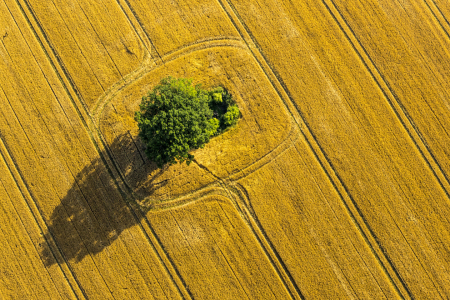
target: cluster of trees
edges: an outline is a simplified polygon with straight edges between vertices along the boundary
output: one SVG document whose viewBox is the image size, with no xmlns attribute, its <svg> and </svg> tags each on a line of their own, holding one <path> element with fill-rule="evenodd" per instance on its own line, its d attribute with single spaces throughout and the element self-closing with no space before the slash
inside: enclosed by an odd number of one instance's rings
<svg viewBox="0 0 450 300">
<path fill-rule="evenodd" d="M 143 96 L 139 111 L 135 112 L 135 119 L 138 124 L 140 137 L 146 145 L 146 155 L 160 168 L 166 164 L 172 164 L 185 162 L 189 165 L 194 158 L 188 151 L 201 148 L 214 136 L 218 135 L 233 126 L 237 124 L 240 114 L 239 108 L 228 91 L 222 87 L 205 90 L 199 85 L 192 85 L 192 79 L 169 77 L 165 78 L 145 96 Z"/>
</svg>

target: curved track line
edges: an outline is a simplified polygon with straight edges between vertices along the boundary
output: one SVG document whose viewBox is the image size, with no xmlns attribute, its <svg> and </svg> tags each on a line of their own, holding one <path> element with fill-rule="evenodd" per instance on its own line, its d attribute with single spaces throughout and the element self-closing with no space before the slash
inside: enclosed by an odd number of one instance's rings
<svg viewBox="0 0 450 300">
<path fill-rule="evenodd" d="M 213 193 L 217 193 L 219 185 L 218 182 L 213 182 L 213 183 L 192 192 L 177 197 L 170 201 L 166 201 L 162 200 L 161 202 L 157 203 L 152 203 L 148 205 L 143 204 L 142 206 L 145 207 L 145 212 L 161 211 L 170 210 L 168 209 L 183 207 L 191 204 L 204 197 Z"/>
<path fill-rule="evenodd" d="M 229 0 L 218 0 L 225 11 L 236 28 L 248 45 L 252 53 L 283 100 L 287 108 L 297 123 L 309 147 L 313 153 L 343 202 L 346 209 L 356 225 L 358 230 L 363 237 L 391 283 L 400 297 L 412 298 L 411 294 L 402 278 L 400 276 L 394 265 L 367 222 L 356 203 L 348 191 L 321 147 L 318 143 L 316 138 L 310 129 L 301 112 L 293 100 L 288 89 L 284 83 L 281 77 L 271 65 L 269 61 L 265 56 L 251 32 L 242 20 L 234 7 Z"/>
<path fill-rule="evenodd" d="M 289 271 L 287 267 L 276 250 L 260 223 L 252 206 L 247 192 L 243 186 L 238 183 L 229 182 L 231 183 L 222 182 L 223 189 L 225 189 L 236 208 L 236 209 L 251 229 L 255 237 L 264 251 L 266 256 L 267 256 L 290 295 L 292 299 L 305 299 L 305 298 Z"/>
<path fill-rule="evenodd" d="M 126 75 L 120 80 L 111 86 L 99 97 L 95 103 L 91 112 L 91 116 L 94 124 L 98 126 L 100 117 L 105 107 L 111 100 L 116 94 L 124 88 L 131 84 L 136 80 L 146 74 L 155 65 L 150 55 L 146 54 L 146 55 L 140 66 L 134 70 L 130 73 Z"/>
<path fill-rule="evenodd" d="M 94 109 L 91 114 L 95 127 L 100 130 L 100 126 L 99 122 L 105 106 L 113 99 L 116 94 L 143 76 L 163 66 L 164 65 L 154 63 L 151 57 L 147 57 L 137 69 L 130 73 L 110 87 L 97 101 Z M 245 49 L 247 48 L 240 40 L 232 39 L 209 39 L 190 44 L 174 51 L 162 57 L 161 60 L 164 64 L 172 61 L 175 59 L 199 50 L 216 47 L 233 47 Z"/>
<path fill-rule="evenodd" d="M 139 200 L 139 197 L 135 196 L 131 188 L 124 179 L 122 179 L 130 192 L 129 196 L 131 197 L 143 207 L 147 211 L 169 209 L 188 204 L 189 201 L 193 201 L 198 197 L 208 192 L 210 188 L 215 186 L 224 182 L 230 182 L 230 184 L 234 184 L 239 180 L 244 178 L 268 164 L 291 148 L 300 137 L 299 131 L 291 130 L 289 137 L 284 140 L 277 146 L 271 150 L 266 154 L 242 170 L 237 171 L 224 178 L 218 177 L 206 167 L 198 162 L 194 158 L 194 163 L 211 175 L 216 179 L 215 181 L 190 192 L 169 199 L 161 197 L 159 198 L 151 198 L 147 197 Z M 116 163 L 117 172 L 121 172 Z"/>
<path fill-rule="evenodd" d="M 182 46 L 182 47 L 173 50 L 165 54 L 161 59 L 163 63 L 165 63 L 198 50 L 214 47 L 215 46 L 209 46 L 208 43 L 214 43 L 216 42 L 220 44 L 217 45 L 229 46 L 233 46 L 238 47 L 239 44 L 242 49 L 246 49 L 246 45 L 243 42 L 241 38 L 232 36 L 222 36 L 218 37 L 213 37 L 201 39 L 191 43 Z M 198 47 L 191 51 L 190 48 Z"/>
<path fill-rule="evenodd" d="M 108 172 L 113 179 L 116 186 L 126 202 L 127 196 L 118 181 L 116 176 L 107 163 L 108 157 L 105 156 L 102 150 L 105 146 L 100 140 L 100 144 L 96 139 L 96 130 L 88 109 L 74 82 L 70 76 L 62 61 L 46 36 L 42 27 L 31 8 L 25 0 L 16 0 L 16 2 L 34 34 L 42 49 L 49 61 L 63 87 L 66 92 L 84 127 L 99 156 L 104 164 Z M 174 265 L 161 246 L 161 244 L 149 224 L 138 222 L 138 223 L 146 237 L 147 241 L 154 250 L 163 267 L 182 297 L 186 299 L 192 299 L 192 296 L 188 290 L 186 285 L 178 272 L 174 267 Z M 131 204 L 127 202 L 127 204 L 135 219 L 139 221 L 138 212 Z"/>
<path fill-rule="evenodd" d="M 274 248 L 256 217 L 247 195 L 241 190 L 246 190 L 240 184 L 236 184 L 225 180 L 221 180 L 192 193 L 179 197 L 175 200 L 154 205 L 150 210 L 155 212 L 169 210 L 175 208 L 181 208 L 189 205 L 193 205 L 203 201 L 211 201 L 204 198 L 215 195 L 225 197 L 235 209 L 238 214 L 241 218 L 249 227 L 268 259 L 292 299 L 305 299 L 295 284 L 292 276 L 287 269 L 286 265 L 282 262 L 281 258 Z"/>
<path fill-rule="evenodd" d="M 300 132 L 297 126 L 293 126 L 294 121 L 290 117 L 291 125 L 291 129 L 286 139 L 259 159 L 244 169 L 236 172 L 223 179 L 217 177 L 207 169 L 207 171 L 217 178 L 217 181 L 209 185 L 187 194 L 179 196 L 171 200 L 157 199 L 152 199 L 152 203 L 146 207 L 147 211 L 158 210 L 165 210 L 177 207 L 188 205 L 205 196 L 214 192 L 218 183 L 224 185 L 224 181 L 233 181 L 241 179 L 261 168 L 286 151 L 300 138 Z M 293 299 L 304 299 L 303 295 L 282 261 L 265 234 L 262 229 L 254 219 L 250 219 L 243 214 L 242 208 L 237 210 L 241 216 L 250 226 L 257 239 L 283 283 Z M 106 95 L 102 97 L 102 101 L 95 113 L 93 119 L 98 130 L 98 135 L 108 152 L 109 158 L 109 162 L 112 163 L 115 173 L 119 175 L 120 179 L 120 185 L 124 185 L 124 189 L 133 200 L 139 203 L 138 199 L 134 194 L 131 188 L 126 181 L 124 176 L 114 160 L 100 130 L 100 126 L 99 122 L 104 108 L 112 99 L 116 93 L 132 83 L 132 79 L 126 82 L 124 81 L 119 82 L 116 88 Z M 213 40 L 200 41 L 176 50 L 161 58 L 161 60 L 165 63 L 198 50 L 207 49 L 218 47 L 236 47 L 248 50 L 247 46 L 242 43 L 242 41 L 233 39 L 215 39 Z M 136 80 L 147 73 L 137 71 L 133 77 Z M 161 66 L 154 65 L 154 69 L 148 69 L 148 73 Z M 149 227 L 151 226 L 144 213 L 144 217 Z M 249 211 L 245 207 L 243 211 Z M 145 70 L 144 66 L 141 70 Z"/>
<path fill-rule="evenodd" d="M 160 65 L 161 56 L 154 45 L 152 41 L 145 30 L 143 24 L 130 4 L 128 0 L 115 0 L 135 30 L 136 33 L 149 52 L 156 53 L 156 59 L 160 61 L 156 63 Z"/>
<path fill-rule="evenodd" d="M 116 163 L 105 139 L 102 134 L 100 121 L 104 110 L 107 105 L 114 97 L 119 92 L 143 76 L 163 66 L 154 64 L 147 66 L 143 64 L 125 80 L 120 80 L 100 98 L 97 107 L 92 116 L 98 139 L 104 144 L 109 156 L 109 161 L 121 180 L 122 190 L 126 190 L 133 199 L 137 200 L 139 197 L 135 196 L 130 186 L 125 179 L 124 175 Z M 235 172 L 224 178 L 234 181 L 245 177 L 267 164 L 285 151 L 300 138 L 300 133 L 297 126 L 294 125 L 294 121 L 290 119 L 291 129 L 287 135 L 287 138 L 278 145 L 263 156 L 243 169 Z M 234 47 L 243 49 L 248 51 L 247 47 L 241 40 L 231 39 L 212 39 L 193 43 L 176 50 L 168 54 L 160 59 L 165 63 L 170 62 L 178 58 L 199 50 L 216 48 L 217 47 Z M 181 195 L 171 200 L 157 199 L 152 199 L 152 202 L 164 201 L 168 202 L 177 200 Z M 206 170 L 211 174 L 218 179 L 220 179 L 209 170 Z M 201 164 L 199 166 L 204 168 Z M 201 187 L 199 190 L 205 187 Z"/>
<path fill-rule="evenodd" d="M 234 172 L 224 179 L 232 181 L 237 181 L 248 176 L 249 175 L 260 169 L 277 158 L 277 157 L 281 155 L 294 145 L 300 138 L 301 134 L 297 126 L 292 126 L 288 134 L 288 137 L 284 140 L 277 146 L 271 150 L 263 156 L 248 166 L 241 170 Z"/>
<path fill-rule="evenodd" d="M 132 9 L 127 0 L 116 0 L 118 5 L 128 20 L 135 31 L 135 33 L 143 44 L 146 51 L 139 67 L 126 75 L 120 80 L 107 89 L 98 99 L 91 110 L 94 120 L 94 124 L 98 124 L 95 116 L 100 116 L 105 105 L 109 102 L 107 98 L 111 99 L 115 93 L 122 89 L 135 80 L 140 77 L 141 72 L 145 72 L 147 68 L 151 68 L 153 64 L 160 65 L 161 63 L 161 58 L 154 45 L 143 28 L 142 24 Z M 157 54 L 159 60 L 152 56 L 153 52 Z M 126 1 L 125 6 L 120 3 L 122 1 Z M 101 105 L 101 110 L 99 113 L 98 110 Z M 130 18 L 130 14 L 134 17 L 134 18 Z"/>
</svg>

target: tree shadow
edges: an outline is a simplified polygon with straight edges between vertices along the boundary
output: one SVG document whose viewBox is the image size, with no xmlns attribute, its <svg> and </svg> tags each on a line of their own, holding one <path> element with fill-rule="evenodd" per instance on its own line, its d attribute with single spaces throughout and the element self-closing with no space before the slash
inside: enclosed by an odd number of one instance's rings
<svg viewBox="0 0 450 300">
<path fill-rule="evenodd" d="M 140 209 L 136 204 L 135 200 L 127 188 L 120 188 L 116 181 L 122 177 L 125 181 L 132 180 L 138 184 L 143 184 L 146 188 L 141 193 L 142 197 L 149 196 L 160 188 L 167 184 L 167 182 L 154 182 L 164 173 L 166 169 L 159 169 L 143 155 L 143 145 L 131 140 L 129 134 L 125 133 L 115 138 L 109 146 L 109 153 L 102 153 L 103 158 L 98 158 L 82 169 L 76 176 L 74 182 L 58 206 L 55 207 L 50 217 L 47 221 L 48 229 L 44 236 L 46 243 L 42 243 L 41 254 L 46 266 L 50 266 L 59 262 L 57 251 L 61 252 L 67 262 L 72 261 L 78 262 L 88 255 L 94 255 L 99 253 L 114 242 L 124 230 L 140 223 L 142 214 L 136 214 L 136 209 Z M 110 166 L 103 161 L 106 156 L 112 158 L 119 172 L 114 171 L 114 166 Z M 133 209 L 131 205 L 136 205 Z"/>
</svg>

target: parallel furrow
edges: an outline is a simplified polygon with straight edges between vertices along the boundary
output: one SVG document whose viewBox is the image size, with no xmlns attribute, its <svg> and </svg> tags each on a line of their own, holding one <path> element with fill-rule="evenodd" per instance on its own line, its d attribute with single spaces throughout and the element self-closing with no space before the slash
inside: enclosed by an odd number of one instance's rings
<svg viewBox="0 0 450 300">
<path fill-rule="evenodd" d="M 147 49 L 147 51 L 153 55 L 155 61 L 158 65 L 161 64 L 161 55 L 159 54 L 152 41 L 145 30 L 142 23 L 133 9 L 128 0 L 116 0 L 118 4 L 124 13 L 140 39 Z"/>
<path fill-rule="evenodd" d="M 435 1 L 431 0 L 423 0 L 434 16 L 442 28 L 442 29 L 446 34 L 449 39 L 450 39 L 450 23 L 448 19 Z"/>
<path fill-rule="evenodd" d="M 40 69 L 45 78 L 47 82 L 47 83 L 52 90 L 53 96 L 54 94 L 55 99 L 59 99 L 58 98 L 53 89 L 51 88 L 52 86 L 48 81 L 48 79 L 42 69 Z M 50 129 L 49 130 L 49 126 L 44 120 L 44 123 L 46 130 L 52 137 L 52 140 L 56 145 L 56 141 L 55 141 Z M 24 88 L 28 94 L 30 98 L 32 98 L 29 91 L 25 88 Z M 35 56 L 34 58 L 39 68 L 41 68 Z M 27 44 L 31 53 L 33 53 L 30 46 Z M 48 235 L 50 236 L 49 239 L 54 242 L 51 236 L 52 235 Z M 36 111 L 40 111 L 39 110 L 34 104 Z M 28 140 L 30 143 L 31 146 L 32 144 L 31 142 L 28 138 Z M 72 276 L 75 276 L 73 272 L 72 271 Z M 26 39 L 23 35 L 24 40 L 26 40 Z M 75 178 L 75 177 L 72 173 L 73 178 Z M 6 49 L 5 47 L 5 51 L 8 53 Z M 64 263 L 67 263 L 67 261 L 64 261 Z M 65 166 L 69 169 L 67 165 Z M 47 228 L 45 229 L 48 229 L 48 226 L 46 226 Z M 10 10 L 11 15 L 12 17 L 12 14 Z M 60 104 L 61 108 L 63 107 Z M 24 128 L 22 128 L 24 131 L 25 132 Z M 20 26 L 17 27 L 20 28 Z M 63 111 L 65 110 L 63 109 L 62 109 Z M 77 136 L 76 133 L 75 136 Z M 54 252 L 54 250 L 51 251 Z"/>
<path fill-rule="evenodd" d="M 300 289 L 295 283 L 295 282 L 287 267 L 278 253 L 264 230 L 251 206 L 248 195 L 244 187 L 240 183 L 222 181 L 222 185 L 228 194 L 228 196 L 233 202 L 233 203 L 242 216 L 243 220 L 245 220 L 261 246 L 264 250 L 266 255 L 269 259 L 289 292 L 292 299 L 305 299 L 305 298 Z"/>
<path fill-rule="evenodd" d="M 251 32 L 239 17 L 240 16 L 229 1 L 218 0 L 239 32 L 267 76 L 274 86 L 287 107 L 292 116 L 296 121 L 304 136 L 306 141 L 329 178 L 341 198 L 363 237 L 367 242 L 389 279 L 395 287 L 398 293 L 406 298 L 411 298 L 411 294 L 392 263 L 386 252 L 378 241 L 373 231 L 359 209 L 356 203 L 335 171 L 331 163 L 318 143 L 316 138 L 302 116 L 300 111 L 296 106 L 290 95 L 288 90 L 281 77 L 276 72 L 264 55 L 256 40 L 252 35 Z"/>
<path fill-rule="evenodd" d="M 41 46 L 43 51 L 47 57 L 71 101 L 91 140 L 96 149 L 113 178 L 116 178 L 111 171 L 104 157 L 104 153 L 102 149 L 102 145 L 97 144 L 93 132 L 88 124 L 94 124 L 94 123 L 82 99 L 82 95 L 78 91 L 74 82 L 71 78 L 62 61 L 46 36 L 42 28 L 34 14 L 31 8 L 25 0 L 18 0 L 16 1 L 34 34 L 36 39 Z M 182 280 L 178 275 L 176 270 L 170 260 L 165 254 L 163 249 L 158 242 L 157 238 L 152 231 L 148 224 L 139 222 L 140 218 L 136 217 L 136 208 L 130 207 L 138 223 L 146 234 L 148 242 L 151 247 L 155 247 L 156 252 L 160 257 L 161 262 L 169 273 L 183 296 L 187 299 L 191 298 Z M 119 189 L 120 191 L 120 186 L 115 182 Z"/>
<path fill-rule="evenodd" d="M 375 65 L 362 45 L 358 40 L 350 27 L 332 1 L 333 0 L 321 0 L 326 7 L 349 41 L 360 58 L 384 95 L 389 103 L 392 109 L 402 124 L 424 159 L 427 163 L 441 186 L 449 198 L 450 202 L 450 182 L 445 174 L 423 138 L 419 130 L 401 102 L 395 95 L 388 83 Z"/>
<path fill-rule="evenodd" d="M 0 152 L 8 167 L 10 172 L 16 183 L 31 212 L 36 223 L 39 227 L 41 233 L 48 232 L 48 228 L 37 207 L 28 190 L 16 165 L 12 159 L 2 139 L 0 137 Z M 46 241 L 51 250 L 53 256 L 68 282 L 72 290 L 78 299 L 87 299 L 86 295 L 75 275 L 65 260 L 60 250 L 50 234 Z"/>
</svg>

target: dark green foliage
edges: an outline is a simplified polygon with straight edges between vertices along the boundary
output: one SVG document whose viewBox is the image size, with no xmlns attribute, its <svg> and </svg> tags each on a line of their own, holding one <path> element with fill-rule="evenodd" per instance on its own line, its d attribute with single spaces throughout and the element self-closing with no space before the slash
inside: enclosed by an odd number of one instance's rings
<svg viewBox="0 0 450 300">
<path fill-rule="evenodd" d="M 210 101 L 209 106 L 214 112 L 213 116 L 220 121 L 220 125 L 215 135 L 218 135 L 230 127 L 234 126 L 237 122 L 240 116 L 240 112 L 238 107 L 235 102 L 232 98 L 231 94 L 229 94 L 227 90 L 221 87 L 219 87 L 209 91 L 210 97 Z"/>
<path fill-rule="evenodd" d="M 138 123 L 140 137 L 146 145 L 146 153 L 150 160 L 154 161 L 160 168 L 166 164 L 181 163 L 185 161 L 189 165 L 194 157 L 188 152 L 193 149 L 203 148 L 212 136 L 217 135 L 228 127 L 236 124 L 240 114 L 238 107 L 227 91 L 220 87 L 208 91 L 202 90 L 200 85 L 193 86 L 190 79 L 168 77 L 161 80 L 160 84 L 142 98 L 139 111 L 135 112 L 135 119 Z"/>
</svg>

